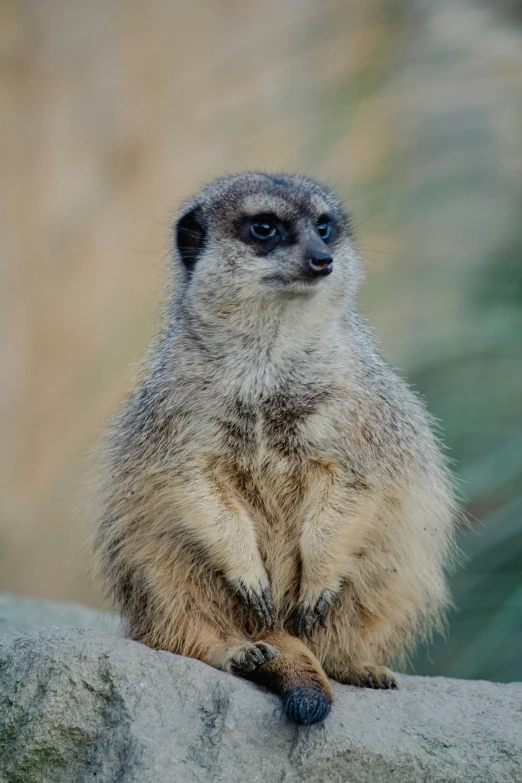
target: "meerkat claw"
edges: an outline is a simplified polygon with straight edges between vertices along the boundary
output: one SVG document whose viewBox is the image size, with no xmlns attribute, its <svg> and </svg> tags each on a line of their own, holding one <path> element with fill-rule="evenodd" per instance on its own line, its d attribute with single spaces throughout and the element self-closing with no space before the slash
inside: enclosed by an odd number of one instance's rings
<svg viewBox="0 0 522 783">
<path fill-rule="evenodd" d="M 333 598 L 327 595 L 323 595 L 316 604 L 315 611 L 317 615 L 319 623 L 322 628 L 327 628 L 326 617 L 327 613 L 331 605 Z"/>
<path fill-rule="evenodd" d="M 271 628 L 273 624 L 273 606 L 270 589 L 267 585 L 262 592 L 258 593 L 251 588 L 246 586 L 244 582 L 240 580 L 235 584 L 235 592 L 245 607 L 248 612 L 253 612 L 257 618 L 262 628 L 264 627 Z"/>
<path fill-rule="evenodd" d="M 314 642 L 313 635 L 317 623 L 325 630 L 327 627 L 326 617 L 329 609 L 335 598 L 335 593 L 330 590 L 324 590 L 321 594 L 314 607 L 308 607 L 302 602 L 298 604 L 296 621 L 297 629 L 297 636 L 301 638 L 305 636 L 309 642 Z"/>
<path fill-rule="evenodd" d="M 262 596 L 266 613 L 267 620 L 267 624 L 270 628 L 273 622 L 273 605 L 270 588 L 266 587 L 263 591 Z"/>
<path fill-rule="evenodd" d="M 247 644 L 235 654 L 228 666 L 231 673 L 242 676 L 247 676 L 271 660 L 276 656 L 276 651 L 271 645 L 261 642 Z"/>
<path fill-rule="evenodd" d="M 297 612 L 297 636 L 300 638 L 306 637 L 307 641 L 314 642 L 313 636 L 314 626 L 318 618 L 316 616 L 314 609 L 307 609 L 303 604 L 299 604 Z"/>
</svg>

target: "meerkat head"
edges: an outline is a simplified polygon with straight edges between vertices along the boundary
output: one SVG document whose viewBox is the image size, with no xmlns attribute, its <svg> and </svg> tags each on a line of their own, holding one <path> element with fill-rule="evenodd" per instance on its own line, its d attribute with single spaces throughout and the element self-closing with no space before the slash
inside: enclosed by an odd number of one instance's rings
<svg viewBox="0 0 522 783">
<path fill-rule="evenodd" d="M 184 296 L 197 299 L 208 308 L 210 300 L 226 311 L 249 302 L 269 302 L 315 296 L 320 292 L 333 299 L 354 288 L 358 277 L 358 267 L 353 248 L 349 221 L 334 193 L 314 180 L 300 176 L 246 173 L 218 180 L 204 188 L 196 197 L 185 205 L 175 225 L 175 244 L 177 257 L 184 274 Z"/>
</svg>

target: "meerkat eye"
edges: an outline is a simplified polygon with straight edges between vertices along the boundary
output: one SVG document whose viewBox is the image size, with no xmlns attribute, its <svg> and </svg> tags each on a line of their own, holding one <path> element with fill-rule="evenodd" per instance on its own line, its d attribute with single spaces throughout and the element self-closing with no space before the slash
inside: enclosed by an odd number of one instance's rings
<svg viewBox="0 0 522 783">
<path fill-rule="evenodd" d="M 331 224 L 328 218 L 321 217 L 316 223 L 315 227 L 319 235 L 323 241 L 327 241 L 330 237 L 331 233 Z"/>
<path fill-rule="evenodd" d="M 269 218 L 263 218 L 251 222 L 250 231 L 253 237 L 257 239 L 264 240 L 274 237 L 277 233 L 277 228 L 273 220 Z"/>
</svg>

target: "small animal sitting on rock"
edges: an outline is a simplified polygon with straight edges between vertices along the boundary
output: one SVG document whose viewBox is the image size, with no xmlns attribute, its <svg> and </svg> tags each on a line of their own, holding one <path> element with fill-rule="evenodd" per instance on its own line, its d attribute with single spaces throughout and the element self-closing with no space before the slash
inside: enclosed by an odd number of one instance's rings
<svg viewBox="0 0 522 783">
<path fill-rule="evenodd" d="M 151 348 L 139 382 L 108 429 L 105 443 L 96 547 L 100 567 L 132 638 L 154 648 L 196 658 L 216 668 L 250 679 L 280 694 L 288 717 L 305 724 L 323 720 L 331 709 L 332 694 L 328 678 L 360 687 L 396 689 L 395 676 L 384 664 L 439 624 L 448 598 L 444 568 L 453 547 L 456 515 L 449 474 L 423 404 L 378 355 L 367 327 L 356 312 L 356 299 L 361 273 L 350 222 L 335 194 L 312 179 L 298 176 L 245 173 L 214 181 L 183 206 L 175 225 L 171 291 L 164 309 L 162 330 Z"/>
</svg>

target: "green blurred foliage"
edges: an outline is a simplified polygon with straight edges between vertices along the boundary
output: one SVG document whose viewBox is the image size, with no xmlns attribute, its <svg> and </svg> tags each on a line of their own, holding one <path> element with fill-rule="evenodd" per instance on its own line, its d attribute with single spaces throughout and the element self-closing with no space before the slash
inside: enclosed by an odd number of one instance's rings
<svg viewBox="0 0 522 783">
<path fill-rule="evenodd" d="M 455 355 L 434 358 L 417 371 L 412 367 L 410 377 L 425 396 L 432 410 L 443 420 L 447 442 L 455 459 L 469 515 L 469 528 L 459 537 L 463 557 L 452 582 L 455 610 L 451 616 L 447 640 L 438 639 L 429 651 L 429 657 L 419 654 L 415 662 L 415 670 L 427 673 L 442 673 L 451 676 L 509 681 L 522 679 L 522 298 L 522 235 L 511 238 L 491 255 L 475 275 L 471 274 L 464 288 L 464 304 L 468 317 L 476 326 L 475 339 L 455 345 Z"/>
</svg>

